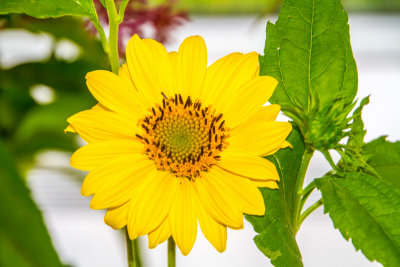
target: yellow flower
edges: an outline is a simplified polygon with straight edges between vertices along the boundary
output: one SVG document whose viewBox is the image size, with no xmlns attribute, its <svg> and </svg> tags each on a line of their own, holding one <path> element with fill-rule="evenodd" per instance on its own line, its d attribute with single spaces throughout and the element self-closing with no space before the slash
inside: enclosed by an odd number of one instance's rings
<svg viewBox="0 0 400 267">
<path fill-rule="evenodd" d="M 233 53 L 223 57 L 207 68 L 207 53 L 204 41 L 200 36 L 188 37 L 181 45 L 178 52 L 167 52 L 161 44 L 153 40 L 140 38 L 135 35 L 129 42 L 127 48 L 127 63 L 121 67 L 118 75 L 101 70 L 91 72 L 86 75 L 88 89 L 99 103 L 91 109 L 77 113 L 67 120 L 70 124 L 66 130 L 79 133 L 88 144 L 75 152 L 71 159 L 72 167 L 90 172 L 82 184 L 82 195 L 87 196 L 94 195 L 89 206 L 94 209 L 108 209 L 104 221 L 116 230 L 126 226 L 131 239 L 148 234 L 149 245 L 152 249 L 172 236 L 183 255 L 187 255 L 191 250 L 197 236 L 197 220 L 205 236 L 220 253 L 226 249 L 227 227 L 234 229 L 243 229 L 243 214 L 261 215 L 265 213 L 264 201 L 258 187 L 277 188 L 278 174 L 274 165 L 260 156 L 269 155 L 289 145 L 285 140 L 291 130 L 291 123 L 274 121 L 280 110 L 278 105 L 262 106 L 271 96 L 277 84 L 275 78 L 258 75 L 258 56 L 255 52 L 247 54 Z"/>
</svg>

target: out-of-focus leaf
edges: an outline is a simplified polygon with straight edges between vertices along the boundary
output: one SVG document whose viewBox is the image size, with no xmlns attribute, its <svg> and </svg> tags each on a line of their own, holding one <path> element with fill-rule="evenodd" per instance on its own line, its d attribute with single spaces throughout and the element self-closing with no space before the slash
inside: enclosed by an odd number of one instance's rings
<svg viewBox="0 0 400 267">
<path fill-rule="evenodd" d="M 68 16 L 55 19 L 38 19 L 26 16 L 15 16 L 7 25 L 7 29 L 18 29 L 22 28 L 30 31 L 34 33 L 41 33 L 45 32 L 51 34 L 56 40 L 63 39 L 67 39 L 75 43 L 84 51 L 82 56 L 85 61 L 96 63 L 104 69 L 109 68 L 109 62 L 107 61 L 107 57 L 101 45 L 100 41 L 86 30 L 84 28 L 81 18 Z"/>
<path fill-rule="evenodd" d="M 347 240 L 351 239 L 353 244 L 357 250 L 360 249 L 369 260 L 377 260 L 385 266 L 391 266 L 396 267 L 400 265 L 400 191 L 389 183 L 381 179 L 376 178 L 363 173 L 347 173 L 344 178 L 326 177 L 317 180 L 317 187 L 321 192 L 326 214 L 329 213 L 335 227 L 339 229 L 344 238 Z"/>
<path fill-rule="evenodd" d="M 0 141 L 0 208 L 2 216 L 0 216 L 0 266 L 27 266 L 56 267 L 62 265 L 53 247 L 45 226 L 40 212 L 31 198 L 30 194 L 23 181 L 19 175 L 10 156 L 1 140 Z"/>
<path fill-rule="evenodd" d="M 295 231 L 291 223 L 294 215 L 294 209 L 295 186 L 304 151 L 304 143 L 297 127 L 294 127 L 288 139 L 289 142 L 293 145 L 293 149 L 288 148 L 279 151 L 272 156 L 267 158 L 275 164 L 281 179 L 279 186 L 279 190 L 273 190 L 266 188 L 260 188 L 264 198 L 266 211 L 264 216 L 246 216 L 247 220 L 253 225 L 255 231 L 259 234 L 254 239 L 257 246 L 271 261 L 275 266 L 303 266 L 302 259 L 295 237 Z"/>
<path fill-rule="evenodd" d="M 64 130 L 67 126 L 66 119 L 73 114 L 93 106 L 96 102 L 87 98 L 80 98 L 71 94 L 62 94 L 55 102 L 48 105 L 36 107 L 26 114 L 16 131 L 13 139 L 16 152 L 20 155 L 30 155 L 42 149 L 58 149 L 68 151 L 76 149 L 77 147 L 75 139 L 73 135 L 64 134 Z"/>
<path fill-rule="evenodd" d="M 394 142 L 394 143 L 387 141 L 385 135 L 368 143 L 364 147 L 364 152 L 367 158 L 367 162 L 384 180 L 388 181 L 395 186 L 400 190 L 400 141 Z"/>
<path fill-rule="evenodd" d="M 58 17 L 68 15 L 72 15 L 83 16 L 91 18 L 95 18 L 95 11 L 94 6 L 92 0 L 34 0 L 36 1 L 28 0 L 0 0 L 0 14 L 17 13 L 24 13 L 33 17 L 40 18 Z"/>
<path fill-rule="evenodd" d="M 1 71 L 0 90 L 0 105 L 3 101 L 6 105 L 0 107 L 0 109 L 6 109 L 7 113 L 6 118 L 14 118 L 6 122 L 0 121 L 0 132 L 6 143 L 15 153 L 19 161 L 30 161 L 35 153 L 40 150 L 47 149 L 54 149 L 71 150 L 76 149 L 76 143 L 73 136 L 69 135 L 65 135 L 63 131 L 67 125 L 66 119 L 73 114 L 81 110 L 89 108 L 96 103 L 94 99 L 87 90 L 84 77 L 87 72 L 99 68 L 97 63 L 92 63 L 86 59 L 81 59 L 72 63 L 58 61 L 53 58 L 45 63 L 32 63 L 21 65 L 11 69 Z M 44 84 L 51 87 L 54 91 L 55 99 L 53 103 L 42 106 L 37 104 L 29 94 L 29 89 L 36 84 Z"/>
</svg>

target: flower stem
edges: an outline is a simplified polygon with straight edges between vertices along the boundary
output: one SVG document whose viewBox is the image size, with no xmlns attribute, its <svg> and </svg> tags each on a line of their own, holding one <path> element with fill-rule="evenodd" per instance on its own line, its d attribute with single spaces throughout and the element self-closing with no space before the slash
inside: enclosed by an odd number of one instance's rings
<svg viewBox="0 0 400 267">
<path fill-rule="evenodd" d="M 303 186 L 305 177 L 308 167 L 309 164 L 315 150 L 311 148 L 306 146 L 305 151 L 302 157 L 301 163 L 298 174 L 295 186 L 295 192 L 296 194 L 294 200 L 294 204 L 292 218 L 292 226 L 295 234 L 298 230 L 298 220 L 301 212 L 300 207 L 301 198 L 303 193 Z"/>
<path fill-rule="evenodd" d="M 109 52 L 109 57 L 111 65 L 112 71 L 113 72 L 117 74 L 119 69 L 119 63 L 118 42 L 118 29 L 120 22 L 120 18 L 117 12 L 114 1 L 112 0 L 106 0 L 106 6 L 109 22 L 109 37 L 108 41 L 110 53 Z"/>
<path fill-rule="evenodd" d="M 175 248 L 176 246 L 174 241 L 172 237 L 171 236 L 168 240 L 168 267 L 175 267 L 176 265 L 176 257 Z"/>
<path fill-rule="evenodd" d="M 123 21 L 124 17 L 125 10 L 127 5 L 129 1 L 130 0 L 123 0 L 121 4 L 120 5 L 119 9 L 119 13 L 118 13 L 120 17 L 120 24 Z"/>
<path fill-rule="evenodd" d="M 103 29 L 98 19 L 97 14 L 96 16 L 93 20 L 92 18 L 91 21 L 97 30 L 99 34 L 103 49 L 108 56 L 110 56 L 110 52 L 107 38 Z"/>
<path fill-rule="evenodd" d="M 299 226 L 299 228 L 302 223 L 309 215 L 323 204 L 322 199 L 320 199 L 312 205 L 305 211 L 300 216 L 298 226 Z"/>
<path fill-rule="evenodd" d="M 313 181 L 304 188 L 302 192 L 302 196 L 300 202 L 299 211 L 301 212 L 304 206 L 304 205 L 308 198 L 314 190 L 316 187 L 316 183 L 314 179 Z"/>
<path fill-rule="evenodd" d="M 140 257 L 138 244 L 137 239 L 131 240 L 129 237 L 128 232 L 126 227 L 125 230 L 125 236 L 127 247 L 127 252 L 128 266 L 131 267 L 141 267 L 141 262 Z"/>
</svg>

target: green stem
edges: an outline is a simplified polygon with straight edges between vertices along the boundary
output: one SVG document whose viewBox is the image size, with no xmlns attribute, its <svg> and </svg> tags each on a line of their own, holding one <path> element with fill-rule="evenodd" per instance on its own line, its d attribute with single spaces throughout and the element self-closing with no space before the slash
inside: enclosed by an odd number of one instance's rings
<svg viewBox="0 0 400 267">
<path fill-rule="evenodd" d="M 300 215 L 300 204 L 303 191 L 303 186 L 306 173 L 311 159 L 314 152 L 314 149 L 311 148 L 306 146 L 304 154 L 303 154 L 301 163 L 296 181 L 295 188 L 295 192 L 296 194 L 294 200 L 294 205 L 292 217 L 292 224 L 294 231 L 294 233 L 297 233 L 298 229 L 297 224 L 298 226 L 298 219 Z"/>
<path fill-rule="evenodd" d="M 304 188 L 302 192 L 302 197 L 300 202 L 299 211 L 301 212 L 304 206 L 304 205 L 308 198 L 316 187 L 316 183 L 314 179 L 313 181 Z"/>
<path fill-rule="evenodd" d="M 300 216 L 298 224 L 298 228 L 300 227 L 303 222 L 309 215 L 323 204 L 322 199 L 320 199 L 312 205 L 306 210 Z"/>
<path fill-rule="evenodd" d="M 135 259 L 136 265 L 136 267 L 141 267 L 142 265 L 140 255 L 140 249 L 138 239 L 133 239 L 135 240 L 132 240 L 133 247 Z"/>
<path fill-rule="evenodd" d="M 123 0 L 121 4 L 120 5 L 119 9 L 120 23 L 123 21 L 124 17 L 125 10 L 127 5 L 129 1 L 130 0 Z"/>
<path fill-rule="evenodd" d="M 131 267 L 136 267 L 134 254 L 132 240 L 130 240 L 127 229 L 126 227 L 124 231 L 125 233 L 125 237 L 127 250 L 127 254 L 128 266 Z"/>
<path fill-rule="evenodd" d="M 137 239 L 131 240 L 129 237 L 128 232 L 126 227 L 125 229 L 125 236 L 127 247 L 127 254 L 128 266 L 131 267 L 141 267 L 141 263 L 139 251 L 139 245 L 137 241 Z"/>
<path fill-rule="evenodd" d="M 174 241 L 172 237 L 171 236 L 168 240 L 168 267 L 175 267 L 176 265 L 176 255 L 175 250 L 176 246 Z"/>
<path fill-rule="evenodd" d="M 110 52 L 108 44 L 108 41 L 104 31 L 98 19 L 97 14 L 95 19 L 91 19 L 91 21 L 97 30 L 99 34 L 103 49 L 108 56 L 110 56 Z"/>
<path fill-rule="evenodd" d="M 108 41 L 110 53 L 109 55 L 112 71 L 113 72 L 117 74 L 119 69 L 119 63 L 118 42 L 118 29 L 120 22 L 120 17 L 117 12 L 114 1 L 112 0 L 106 0 L 106 7 L 108 15 L 109 23 L 109 37 Z"/>
</svg>

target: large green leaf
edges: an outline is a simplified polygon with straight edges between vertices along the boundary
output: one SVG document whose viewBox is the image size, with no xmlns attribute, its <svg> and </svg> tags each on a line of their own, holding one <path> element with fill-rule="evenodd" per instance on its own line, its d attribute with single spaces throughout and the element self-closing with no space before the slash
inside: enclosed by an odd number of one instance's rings
<svg viewBox="0 0 400 267">
<path fill-rule="evenodd" d="M 338 97 L 344 98 L 347 103 L 352 103 L 357 90 L 357 71 L 351 48 L 347 15 L 340 0 L 286 0 L 283 4 L 277 24 L 268 23 L 267 30 L 267 35 L 264 52 L 265 56 L 260 59 L 261 67 L 260 71 L 262 75 L 272 75 L 280 81 L 271 101 L 281 104 L 284 109 L 294 105 L 309 111 L 310 105 L 309 100 L 312 93 L 318 95 L 321 106 L 328 104 Z"/>
<path fill-rule="evenodd" d="M 304 146 L 301 135 L 297 127 L 294 127 L 288 139 L 289 142 L 293 145 L 293 149 L 288 148 L 277 152 L 272 156 L 268 157 L 276 166 L 281 178 L 279 185 L 279 190 L 273 190 L 266 188 L 261 188 L 265 203 L 266 211 L 265 216 L 246 216 L 247 220 L 253 225 L 254 229 L 259 235 L 254 239 L 257 246 L 271 261 L 275 266 L 303 266 L 300 252 L 295 237 L 295 231 L 292 225 L 293 211 L 293 206 L 295 194 L 295 186 L 304 151 Z"/>
<path fill-rule="evenodd" d="M 347 13 L 344 10 L 340 0 L 286 0 L 283 4 L 276 24 L 268 22 L 264 56 L 260 57 L 260 74 L 275 77 L 279 83 L 270 101 L 281 105 L 286 114 L 297 122 L 306 139 L 313 126 L 324 135 L 323 131 L 328 129 L 332 125 L 346 126 L 346 122 L 336 120 L 345 120 L 347 114 L 342 113 L 351 111 L 347 107 L 351 105 L 357 92 L 357 71 L 351 48 Z M 319 136 L 311 138 L 311 142 L 318 141 Z M 327 133 L 337 137 L 335 128 L 335 133 Z M 327 140 L 328 143 L 339 140 Z"/>
<path fill-rule="evenodd" d="M 62 266 L 52 244 L 46 229 L 40 212 L 31 198 L 29 192 L 17 171 L 9 154 L 0 139 L 0 208 L 1 212 L 0 221 L 0 266 L 30 266 L 53 267 Z"/>
<path fill-rule="evenodd" d="M 395 188 L 384 180 L 373 177 L 363 173 L 348 173 L 344 178 L 326 177 L 316 180 L 318 189 L 321 191 L 325 210 L 330 216 L 334 224 L 335 228 L 338 228 L 346 240 L 351 239 L 353 244 L 357 250 L 360 249 L 369 260 L 377 260 L 385 266 L 400 266 L 400 191 Z"/>
<path fill-rule="evenodd" d="M 17 13 L 24 13 L 33 17 L 40 18 L 58 17 L 66 15 L 74 15 L 83 16 L 91 18 L 95 18 L 95 11 L 94 6 L 92 0 L 26 0 L 0 0 L 0 14 Z"/>
<path fill-rule="evenodd" d="M 367 156 L 367 162 L 382 178 L 391 183 L 399 189 L 400 189 L 400 141 L 395 142 L 393 143 L 386 140 L 386 137 L 383 136 L 368 143 L 364 146 L 364 152 Z"/>
</svg>

